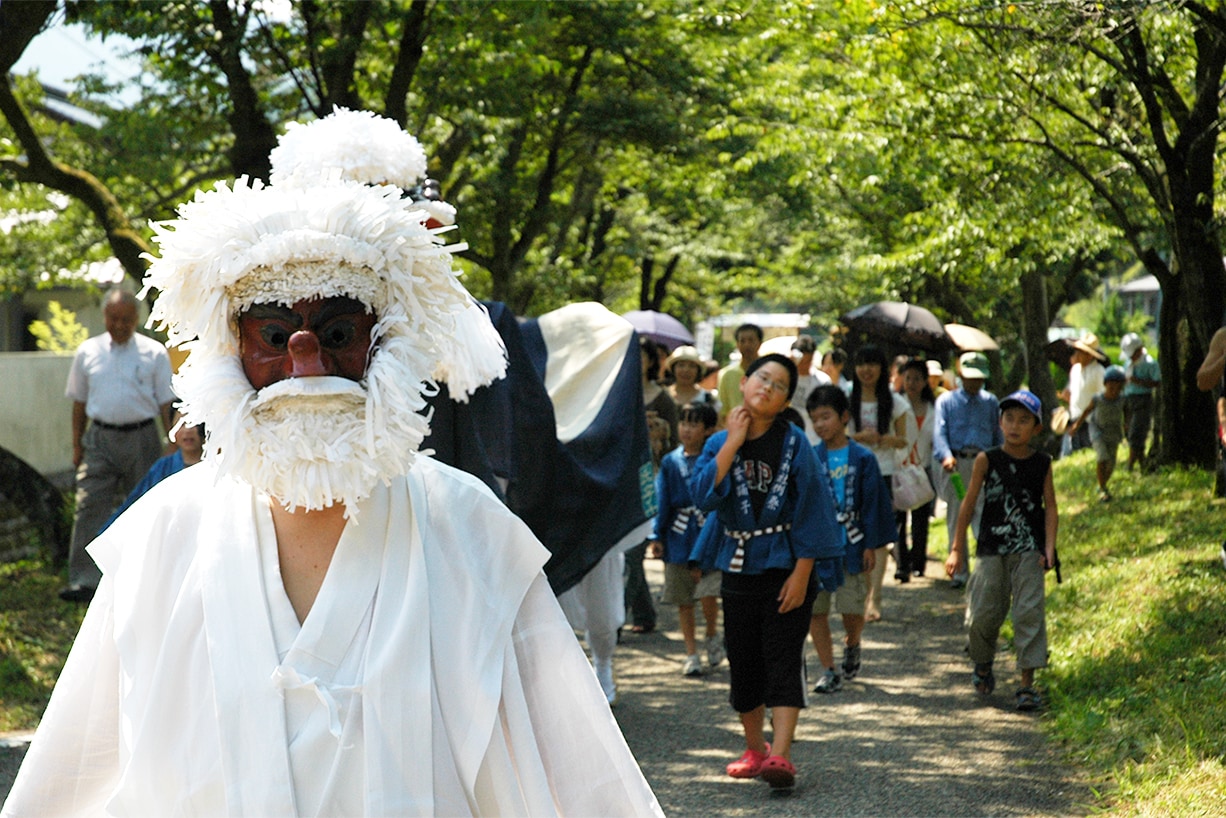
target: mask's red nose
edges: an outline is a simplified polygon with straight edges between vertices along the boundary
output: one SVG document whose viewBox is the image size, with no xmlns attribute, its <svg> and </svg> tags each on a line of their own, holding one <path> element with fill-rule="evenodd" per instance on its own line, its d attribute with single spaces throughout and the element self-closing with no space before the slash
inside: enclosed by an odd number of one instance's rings
<svg viewBox="0 0 1226 818">
<path fill-rule="evenodd" d="M 290 336 L 287 346 L 293 363 L 293 367 L 290 377 L 306 377 L 327 375 L 328 372 L 322 360 L 321 349 L 317 336 L 309 330 L 299 330 Z"/>
</svg>

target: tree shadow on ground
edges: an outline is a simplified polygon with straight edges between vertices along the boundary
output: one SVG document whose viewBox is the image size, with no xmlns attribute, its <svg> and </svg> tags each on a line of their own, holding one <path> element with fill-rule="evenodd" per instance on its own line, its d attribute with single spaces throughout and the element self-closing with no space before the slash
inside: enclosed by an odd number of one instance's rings
<svg viewBox="0 0 1226 818">
<path fill-rule="evenodd" d="M 972 690 L 962 622 L 962 594 L 941 580 L 919 579 L 905 585 L 887 584 L 884 595 L 885 618 L 865 630 L 862 675 L 831 696 L 810 695 L 810 706 L 802 714 L 793 756 L 798 769 L 798 785 L 788 797 L 772 794 L 762 782 L 727 779 L 722 768 L 744 750 L 739 721 L 727 703 L 727 665 L 696 679 L 681 677 L 682 648 L 674 608 L 659 605 L 660 629 L 648 636 L 626 636 L 615 657 L 620 696 L 614 713 L 667 815 L 740 816 L 768 811 L 779 816 L 844 815 L 848 816 L 1071 815 L 1088 813 L 1095 798 L 1086 782 L 1049 747 L 1036 722 L 1040 716 L 1015 712 L 1013 694 L 1017 681 L 1011 657 L 1002 650 L 997 663 L 997 692 L 984 698 Z M 649 577 L 659 586 L 659 563 L 648 562 Z M 810 682 L 818 664 L 808 647 Z"/>
</svg>

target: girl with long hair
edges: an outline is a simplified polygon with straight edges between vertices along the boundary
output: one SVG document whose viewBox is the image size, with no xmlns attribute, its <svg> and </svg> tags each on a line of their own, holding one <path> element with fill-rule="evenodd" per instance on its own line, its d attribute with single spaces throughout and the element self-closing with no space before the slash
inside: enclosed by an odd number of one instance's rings
<svg viewBox="0 0 1226 818">
<path fill-rule="evenodd" d="M 900 395 L 891 391 L 889 384 L 889 364 L 884 350 L 874 345 L 864 345 L 853 356 L 854 376 L 850 400 L 851 416 L 849 427 L 852 439 L 872 450 L 888 488 L 900 458 L 911 445 L 907 435 L 907 416 L 911 411 L 910 404 Z M 881 587 L 887 559 L 880 559 L 870 575 L 865 614 L 866 623 L 881 619 Z"/>
</svg>

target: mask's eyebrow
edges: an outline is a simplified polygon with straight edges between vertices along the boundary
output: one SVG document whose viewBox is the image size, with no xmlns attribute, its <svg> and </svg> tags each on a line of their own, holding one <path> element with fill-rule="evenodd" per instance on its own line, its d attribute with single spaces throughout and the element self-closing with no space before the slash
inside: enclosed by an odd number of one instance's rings
<svg viewBox="0 0 1226 818">
<path fill-rule="evenodd" d="M 352 298 L 342 296 L 329 299 L 321 306 L 317 318 L 318 323 L 324 322 L 334 317 L 343 315 L 364 314 L 368 310 L 362 302 Z"/>
<path fill-rule="evenodd" d="M 300 326 L 302 322 L 302 317 L 286 306 L 274 304 L 254 304 L 245 311 L 240 317 L 248 317 L 260 320 L 272 319 L 285 321 L 296 327 Z"/>
</svg>

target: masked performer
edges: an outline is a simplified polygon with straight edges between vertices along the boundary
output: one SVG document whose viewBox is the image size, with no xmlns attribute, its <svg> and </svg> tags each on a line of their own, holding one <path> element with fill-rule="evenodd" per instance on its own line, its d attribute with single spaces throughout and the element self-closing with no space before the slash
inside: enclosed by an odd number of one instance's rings
<svg viewBox="0 0 1226 818">
<path fill-rule="evenodd" d="M 145 284 L 160 291 L 152 316 L 191 354 L 175 381 L 187 424 L 207 424 L 205 462 L 159 483 L 89 547 L 104 576 L 2 815 L 450 815 L 659 814 L 659 809 L 541 572 L 549 553 L 482 483 L 417 451 L 428 428 L 424 399 L 446 378 L 453 396 L 464 395 L 502 375 L 505 358 L 494 327 L 471 320 L 474 302 L 457 280 L 448 251 L 425 225 L 428 215 L 393 186 L 369 187 L 325 170 L 315 184 L 262 186 L 241 181 L 197 196 L 155 232 L 160 251 Z"/>
</svg>

